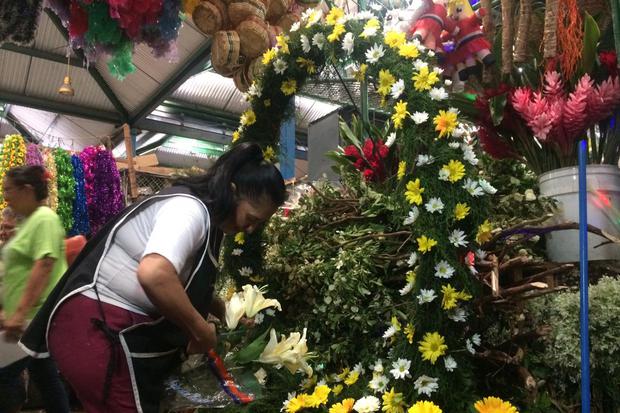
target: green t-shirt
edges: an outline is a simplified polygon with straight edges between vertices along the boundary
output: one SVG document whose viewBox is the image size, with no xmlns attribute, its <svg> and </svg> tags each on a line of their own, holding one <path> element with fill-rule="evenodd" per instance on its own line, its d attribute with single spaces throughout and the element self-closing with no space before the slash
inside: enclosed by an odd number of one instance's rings
<svg viewBox="0 0 620 413">
<path fill-rule="evenodd" d="M 5 316 L 9 317 L 16 311 L 26 286 L 35 261 L 46 257 L 55 258 L 54 266 L 47 285 L 38 301 L 33 307 L 26 319 L 32 319 L 67 268 L 64 239 L 65 235 L 64 229 L 58 216 L 49 207 L 41 206 L 20 224 L 14 236 L 3 249 L 5 271 L 3 292 Z"/>
</svg>

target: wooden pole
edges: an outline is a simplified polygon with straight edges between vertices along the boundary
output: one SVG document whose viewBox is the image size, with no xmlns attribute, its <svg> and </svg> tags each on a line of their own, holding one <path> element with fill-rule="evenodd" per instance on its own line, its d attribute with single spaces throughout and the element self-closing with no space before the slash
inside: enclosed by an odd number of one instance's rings
<svg viewBox="0 0 620 413">
<path fill-rule="evenodd" d="M 133 143 L 131 136 L 130 128 L 128 124 L 123 124 L 123 132 L 126 151 L 128 167 L 129 185 L 129 191 L 131 200 L 134 201 L 138 198 L 138 190 L 135 172 L 134 166 L 133 153 L 134 152 Z"/>
</svg>

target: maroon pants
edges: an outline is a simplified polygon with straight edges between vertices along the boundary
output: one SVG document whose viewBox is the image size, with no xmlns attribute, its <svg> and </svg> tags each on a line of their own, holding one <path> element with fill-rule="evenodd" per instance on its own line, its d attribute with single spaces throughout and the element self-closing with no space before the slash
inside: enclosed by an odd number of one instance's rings
<svg viewBox="0 0 620 413">
<path fill-rule="evenodd" d="M 54 316 L 49 333 L 49 350 L 63 376 L 69 381 L 87 413 L 111 412 L 118 413 L 137 412 L 128 366 L 120 344 L 113 346 L 100 329 L 96 328 L 90 319 L 101 317 L 97 301 L 79 294 L 64 302 Z M 106 322 L 111 329 L 118 331 L 140 322 L 151 321 L 150 317 L 139 314 L 105 303 L 101 303 L 106 317 Z M 116 363 L 110 383 L 107 404 L 104 399 L 104 385 L 109 361 L 112 355 L 112 351 L 116 352 Z"/>
</svg>

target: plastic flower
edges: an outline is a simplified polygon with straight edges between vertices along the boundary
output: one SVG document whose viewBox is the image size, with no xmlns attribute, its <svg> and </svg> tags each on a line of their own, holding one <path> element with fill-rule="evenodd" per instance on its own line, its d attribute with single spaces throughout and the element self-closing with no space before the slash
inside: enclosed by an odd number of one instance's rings
<svg viewBox="0 0 620 413">
<path fill-rule="evenodd" d="M 419 205 L 422 203 L 422 193 L 426 190 L 420 187 L 420 181 L 418 177 L 415 181 L 409 181 L 406 186 L 405 196 L 407 200 L 410 204 L 414 204 Z"/>
<path fill-rule="evenodd" d="M 395 77 L 391 74 L 389 70 L 382 69 L 379 73 L 379 85 L 378 92 L 382 95 L 388 95 L 391 91 L 392 86 L 396 81 Z"/>
<path fill-rule="evenodd" d="M 307 351 L 306 339 L 307 329 L 304 328 L 302 335 L 298 332 L 290 333 L 288 338 L 283 335 L 278 343 L 277 334 L 274 328 L 270 330 L 270 339 L 265 348 L 259 357 L 258 361 L 262 363 L 275 365 L 278 364 L 284 365 L 292 375 L 300 370 L 305 372 L 308 376 L 312 376 L 312 368 L 308 365 L 307 360 L 309 355 Z"/>
<path fill-rule="evenodd" d="M 421 166 L 428 165 L 432 164 L 435 160 L 433 156 L 429 155 L 419 154 L 416 160 L 416 166 Z"/>
<path fill-rule="evenodd" d="M 366 51 L 365 56 L 367 60 L 368 63 L 372 64 L 376 63 L 384 56 L 385 52 L 383 45 L 379 45 L 375 43 L 371 48 Z"/>
<path fill-rule="evenodd" d="M 404 93 L 405 89 L 404 80 L 400 79 L 392 85 L 390 94 L 393 99 L 397 99 L 398 98 Z"/>
<path fill-rule="evenodd" d="M 389 371 L 395 379 L 404 379 L 407 377 L 411 377 L 409 370 L 411 366 L 411 361 L 403 358 L 399 358 L 399 359 L 391 364 L 393 368 Z"/>
<path fill-rule="evenodd" d="M 462 179 L 465 175 L 465 169 L 464 164 L 457 160 L 450 160 L 447 165 L 445 165 L 441 168 L 447 170 L 448 174 L 448 181 L 453 183 L 457 182 Z"/>
<path fill-rule="evenodd" d="M 402 180 L 406 173 L 407 162 L 405 161 L 400 161 L 398 165 L 397 178 L 398 180 Z M 404 224 L 407 225 L 409 224 Z"/>
<path fill-rule="evenodd" d="M 365 80 L 366 74 L 368 67 L 367 63 L 362 63 L 359 67 L 354 73 L 354 78 L 359 82 L 361 82 Z"/>
<path fill-rule="evenodd" d="M 249 126 L 255 123 L 256 121 L 256 116 L 253 110 L 252 109 L 248 109 L 241 115 L 240 122 L 243 126 Z"/>
<path fill-rule="evenodd" d="M 285 54 L 289 54 L 290 53 L 288 43 L 289 38 L 285 35 L 281 34 L 277 36 L 276 37 L 276 45 L 277 47 L 280 51 L 281 52 Z"/>
<path fill-rule="evenodd" d="M 395 335 L 397 331 L 395 327 L 394 326 L 390 326 L 384 333 L 382 337 L 385 339 L 387 339 L 391 338 Z"/>
<path fill-rule="evenodd" d="M 267 65 L 275 58 L 277 54 L 277 50 L 274 48 L 270 48 L 263 53 L 262 58 L 262 63 L 263 65 Z"/>
<path fill-rule="evenodd" d="M 398 50 L 399 55 L 403 57 L 408 58 L 414 59 L 418 57 L 419 55 L 419 50 L 417 46 L 413 43 L 409 42 L 400 46 Z"/>
<path fill-rule="evenodd" d="M 412 77 L 412 79 L 414 82 L 414 86 L 415 90 L 420 92 L 425 91 L 431 90 L 432 86 L 439 81 L 439 75 L 434 71 L 429 71 L 428 66 L 424 66 L 420 68 L 419 72 Z"/>
<path fill-rule="evenodd" d="M 345 34 L 345 36 L 342 43 L 342 48 L 346 53 L 348 55 L 352 54 L 354 47 L 354 37 L 353 33 L 349 32 Z"/>
<path fill-rule="evenodd" d="M 442 309 L 449 310 L 456 307 L 459 299 L 465 301 L 469 300 L 473 297 L 463 291 L 457 293 L 456 289 L 449 284 L 442 286 L 442 292 L 443 296 L 442 303 Z"/>
<path fill-rule="evenodd" d="M 447 261 L 443 260 L 438 263 L 434 266 L 435 272 L 435 277 L 441 278 L 448 279 L 452 277 L 455 271 L 455 268 L 450 265 Z"/>
<path fill-rule="evenodd" d="M 425 204 L 425 208 L 428 212 L 433 213 L 437 212 L 441 213 L 444 209 L 444 205 L 441 199 L 437 197 L 433 197 L 429 199 L 429 201 Z"/>
<path fill-rule="evenodd" d="M 421 375 L 414 383 L 414 387 L 418 392 L 418 394 L 425 394 L 429 397 L 431 397 L 431 394 L 439 388 L 438 379 L 424 375 Z"/>
<path fill-rule="evenodd" d="M 298 57 L 296 60 L 300 67 L 305 68 L 307 73 L 310 74 L 315 74 L 317 70 L 314 61 L 310 60 L 303 57 Z"/>
<path fill-rule="evenodd" d="M 317 385 L 312 394 L 308 396 L 306 403 L 307 407 L 316 408 L 327 403 L 328 397 L 331 391 L 331 389 L 326 385 Z"/>
<path fill-rule="evenodd" d="M 288 65 L 286 61 L 280 58 L 278 58 L 273 62 L 274 71 L 279 74 L 283 74 L 286 70 L 288 67 Z"/>
<path fill-rule="evenodd" d="M 336 385 L 332 387 L 332 393 L 336 396 L 340 394 L 344 388 L 343 385 L 339 384 Z"/>
<path fill-rule="evenodd" d="M 464 231 L 463 231 L 459 229 L 454 229 L 450 234 L 448 238 L 449 242 L 456 247 L 460 247 L 461 246 L 463 247 L 467 245 L 466 237 Z"/>
<path fill-rule="evenodd" d="M 326 17 L 326 24 L 330 26 L 336 25 L 344 19 L 345 14 L 343 9 L 337 7 L 333 7 L 329 12 L 327 16 Z"/>
<path fill-rule="evenodd" d="M 511 404 L 499 398 L 495 397 L 487 397 L 482 400 L 477 401 L 474 405 L 474 407 L 478 413 L 518 413 L 517 409 Z"/>
<path fill-rule="evenodd" d="M 301 394 L 297 396 L 290 399 L 286 404 L 285 408 L 287 413 L 295 413 L 306 407 L 307 407 L 307 399 L 308 395 L 306 394 Z"/>
<path fill-rule="evenodd" d="M 418 257 L 416 252 L 412 252 L 409 257 L 407 263 L 409 267 L 413 267 L 416 264 Z"/>
<path fill-rule="evenodd" d="M 302 15 L 302 21 L 306 21 L 306 28 L 310 28 L 311 27 L 315 24 L 319 22 L 323 15 L 323 11 L 319 9 L 307 9 Z"/>
<path fill-rule="evenodd" d="M 366 22 L 360 35 L 361 38 L 367 39 L 367 38 L 375 36 L 380 28 L 380 24 L 379 20 L 375 18 L 372 18 Z"/>
<path fill-rule="evenodd" d="M 444 358 L 444 363 L 445 369 L 449 372 L 450 372 L 454 371 L 457 367 L 457 363 L 453 357 L 449 355 Z"/>
<path fill-rule="evenodd" d="M 425 253 L 431 251 L 432 248 L 438 244 L 437 241 L 424 235 L 416 239 L 418 243 L 418 251 Z"/>
<path fill-rule="evenodd" d="M 264 149 L 263 153 L 263 157 L 266 161 L 271 162 L 272 162 L 275 160 L 276 154 L 275 156 L 275 151 L 272 146 L 268 146 Z"/>
<path fill-rule="evenodd" d="M 468 205 L 467 203 L 457 203 L 454 209 L 454 215 L 456 220 L 463 220 L 469 213 L 471 209 Z"/>
<path fill-rule="evenodd" d="M 404 32 L 396 31 L 389 31 L 384 34 L 384 40 L 385 44 L 392 48 L 398 48 L 406 42 L 406 35 Z"/>
<path fill-rule="evenodd" d="M 408 413 L 443 413 L 441 408 L 440 408 L 432 402 L 428 401 L 418 401 L 413 406 L 409 408 Z"/>
<path fill-rule="evenodd" d="M 430 90 L 429 95 L 432 100 L 440 101 L 444 100 L 448 98 L 448 94 L 443 87 L 435 87 Z"/>
<path fill-rule="evenodd" d="M 313 36 L 312 40 L 312 44 L 318 48 L 320 50 L 322 50 L 325 44 L 326 40 L 325 35 L 321 33 L 317 33 Z"/>
<path fill-rule="evenodd" d="M 345 384 L 348 386 L 355 384 L 358 380 L 361 372 L 353 370 L 355 371 L 350 372 L 344 381 L 344 385 Z"/>
<path fill-rule="evenodd" d="M 226 309 L 225 314 L 225 321 L 228 329 L 232 330 L 236 328 L 240 319 L 242 318 L 245 313 L 245 303 L 242 293 L 235 293 L 225 304 Z"/>
<path fill-rule="evenodd" d="M 491 232 L 493 228 L 488 219 L 487 218 L 478 228 L 476 237 L 476 241 L 478 244 L 482 244 L 489 241 L 491 238 Z"/>
<path fill-rule="evenodd" d="M 399 129 L 403 127 L 403 122 L 409 113 L 407 111 L 407 102 L 399 100 L 394 107 L 394 112 L 391 118 L 394 123 L 395 129 Z"/>
<path fill-rule="evenodd" d="M 357 400 L 354 405 L 353 408 L 356 412 L 361 413 L 370 413 L 377 412 L 380 407 L 380 403 L 379 399 L 373 396 L 366 396 Z"/>
<path fill-rule="evenodd" d="M 431 362 L 431 364 L 435 364 L 435 363 L 439 357 L 444 355 L 448 347 L 445 343 L 445 339 L 437 332 L 430 333 L 426 333 L 423 338 L 419 343 L 420 345 L 418 349 L 422 355 L 422 358 Z"/>
<path fill-rule="evenodd" d="M 243 297 L 245 304 L 245 313 L 247 317 L 251 318 L 264 309 L 271 307 L 277 308 L 281 312 L 281 306 L 277 299 L 267 299 L 262 295 L 265 291 L 264 287 L 259 289 L 257 286 L 248 285 L 242 286 L 243 293 Z"/>
<path fill-rule="evenodd" d="M 382 397 L 383 402 L 382 411 L 388 413 L 404 413 L 404 408 L 403 393 L 396 393 L 393 386 L 390 391 L 383 394 Z"/>
<path fill-rule="evenodd" d="M 368 387 L 373 390 L 376 392 L 374 393 L 384 392 L 389 384 L 389 379 L 385 376 L 381 374 L 376 374 L 372 377 L 374 378 L 369 382 Z"/>
<path fill-rule="evenodd" d="M 239 248 L 236 248 L 232 250 L 231 255 L 234 256 L 238 256 L 242 255 L 243 251 L 243 250 Z"/>
<path fill-rule="evenodd" d="M 331 34 L 327 36 L 327 40 L 332 43 L 337 41 L 340 39 L 341 35 L 345 33 L 346 32 L 345 25 L 339 23 L 335 25 L 333 30 Z"/>
<path fill-rule="evenodd" d="M 484 191 L 483 190 L 480 186 L 478 181 L 474 181 L 469 178 L 468 177 L 463 185 L 463 189 L 465 189 L 471 196 L 476 197 L 484 195 Z"/>
<path fill-rule="evenodd" d="M 467 318 L 467 314 L 465 310 L 462 308 L 458 307 L 454 309 L 450 311 L 449 310 L 448 316 L 452 321 L 457 322 L 465 322 Z"/>
<path fill-rule="evenodd" d="M 248 277 L 252 275 L 253 274 L 253 270 L 249 267 L 245 266 L 239 269 L 239 273 L 241 277 Z"/>
<path fill-rule="evenodd" d="M 294 94 L 297 90 L 297 83 L 295 79 L 289 79 L 281 83 L 281 88 L 280 88 L 283 94 L 287 96 Z"/>
<path fill-rule="evenodd" d="M 408 323 L 404 330 L 404 333 L 409 343 L 409 344 L 413 344 L 413 337 L 414 339 L 415 330 L 414 326 L 410 323 Z"/>
<path fill-rule="evenodd" d="M 413 121 L 417 124 L 421 124 L 427 121 L 429 117 L 428 113 L 424 112 L 414 112 L 412 116 L 411 116 Z"/>
<path fill-rule="evenodd" d="M 438 115 L 432 120 L 435 125 L 435 130 L 440 132 L 439 139 L 445 136 L 449 136 L 453 132 L 457 125 L 457 114 L 453 112 L 448 111 L 440 110 Z"/>
<path fill-rule="evenodd" d="M 240 132 L 237 130 L 233 132 L 232 137 L 232 143 L 235 143 L 238 139 L 239 141 L 240 136 Z"/>
<path fill-rule="evenodd" d="M 437 296 L 434 290 L 432 289 L 421 289 L 420 292 L 417 297 L 418 301 L 419 304 L 423 304 L 432 302 Z"/>
<path fill-rule="evenodd" d="M 355 404 L 355 399 L 351 398 L 347 398 L 347 399 L 342 400 L 342 402 L 336 403 L 331 406 L 329 410 L 329 413 L 349 413 L 353 410 L 354 402 Z"/>
<path fill-rule="evenodd" d="M 478 180 L 480 187 L 488 194 L 494 195 L 498 190 L 490 184 L 487 180 L 483 179 Z"/>
<path fill-rule="evenodd" d="M 415 205 L 409 212 L 407 218 L 403 221 L 403 225 L 412 225 L 417 219 L 419 215 L 419 210 Z"/>
</svg>

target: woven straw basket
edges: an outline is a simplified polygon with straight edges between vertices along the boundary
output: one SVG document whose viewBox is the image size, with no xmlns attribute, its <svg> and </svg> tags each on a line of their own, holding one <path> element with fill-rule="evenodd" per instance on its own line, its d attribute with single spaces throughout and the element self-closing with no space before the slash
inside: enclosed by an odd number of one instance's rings
<svg viewBox="0 0 620 413">
<path fill-rule="evenodd" d="M 246 20 L 250 17 L 253 16 L 263 20 L 265 19 L 267 10 L 265 3 L 260 0 L 230 0 L 228 7 L 228 16 L 233 27 L 237 27 L 242 21 Z"/>
<path fill-rule="evenodd" d="M 270 21 L 275 22 L 286 13 L 289 8 L 291 4 L 291 0 L 271 0 L 270 5 L 267 12 L 267 19 Z"/>
<path fill-rule="evenodd" d="M 233 75 L 233 79 L 234 83 L 238 90 L 242 92 L 246 92 L 249 88 L 251 82 L 248 82 L 244 68 L 239 68 Z"/>
<path fill-rule="evenodd" d="M 251 17 L 242 22 L 237 26 L 236 30 L 240 38 L 240 53 L 244 56 L 249 59 L 257 57 L 263 54 L 263 52 L 269 48 L 270 43 L 268 27 L 264 20 L 259 19 L 255 17 Z"/>
<path fill-rule="evenodd" d="M 264 65 L 263 65 L 260 57 L 254 59 L 250 62 L 245 64 L 243 68 L 245 73 L 245 77 L 250 85 L 257 77 L 261 75 L 264 69 Z"/>
<path fill-rule="evenodd" d="M 212 47 L 212 64 L 215 70 L 224 76 L 231 76 L 234 71 L 241 65 L 240 54 L 240 39 L 238 33 L 235 31 L 218 31 L 214 36 Z"/>
<path fill-rule="evenodd" d="M 212 35 L 226 27 L 228 21 L 228 17 L 226 5 L 220 0 L 207 0 L 201 2 L 194 10 L 192 16 L 194 22 L 199 29 L 208 35 Z"/>
<path fill-rule="evenodd" d="M 270 43 L 270 47 L 272 47 L 276 46 L 277 42 L 277 36 L 283 33 L 281 27 L 274 25 L 270 25 L 268 28 L 269 39 Z"/>
<path fill-rule="evenodd" d="M 285 32 L 289 32 L 293 24 L 297 22 L 301 19 L 300 15 L 296 13 L 287 13 L 284 15 L 278 20 L 277 25 L 278 26 Z"/>
</svg>

